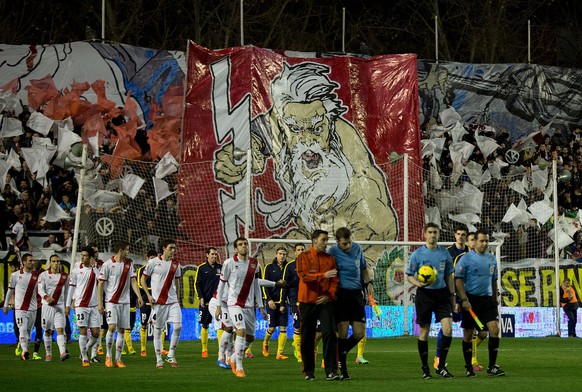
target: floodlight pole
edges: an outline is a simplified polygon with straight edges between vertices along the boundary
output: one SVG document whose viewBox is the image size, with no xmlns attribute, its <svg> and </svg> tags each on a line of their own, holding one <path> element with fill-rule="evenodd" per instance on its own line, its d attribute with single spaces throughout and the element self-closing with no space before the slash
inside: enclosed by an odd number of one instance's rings
<svg viewBox="0 0 582 392">
<path fill-rule="evenodd" d="M 345 20 L 346 10 L 344 6 L 342 9 L 342 53 L 345 53 Z"/>
<path fill-rule="evenodd" d="M 102 0 L 101 25 L 101 40 L 103 44 L 105 41 L 105 13 L 106 15 L 105 8 L 105 0 Z"/>
<path fill-rule="evenodd" d="M 240 0 L 240 45 L 243 46 L 244 46 L 244 22 L 243 24 L 244 18 L 244 0 Z"/>
<path fill-rule="evenodd" d="M 77 251 L 79 236 L 79 232 L 83 199 L 84 183 L 85 174 L 86 170 L 87 150 L 87 144 L 83 144 L 82 154 L 81 159 L 81 167 L 80 171 L 77 202 L 73 235 L 73 238 L 70 263 L 71 267 L 75 264 L 75 260 Z"/>
</svg>

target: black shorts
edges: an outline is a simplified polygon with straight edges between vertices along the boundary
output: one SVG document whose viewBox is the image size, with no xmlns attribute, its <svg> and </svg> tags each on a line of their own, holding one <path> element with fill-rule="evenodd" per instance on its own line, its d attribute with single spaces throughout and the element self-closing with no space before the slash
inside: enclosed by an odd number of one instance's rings
<svg viewBox="0 0 582 392">
<path fill-rule="evenodd" d="M 209 310 L 208 304 L 204 307 L 199 307 L 199 324 L 200 324 L 207 328 L 212 322 L 213 320 L 212 316 Z"/>
<path fill-rule="evenodd" d="M 297 305 L 290 305 L 289 307 L 291 316 L 292 316 L 293 321 L 293 325 L 294 329 L 299 330 L 300 328 L 300 318 Z"/>
<path fill-rule="evenodd" d="M 452 307 L 449 289 L 445 287 L 441 289 L 428 289 L 418 288 L 415 297 L 416 321 L 417 324 L 422 325 L 430 324 L 432 319 L 432 315 L 434 312 L 436 322 L 438 322 L 444 318 L 452 318 Z"/>
<path fill-rule="evenodd" d="M 365 323 L 366 321 L 365 307 L 366 303 L 361 290 L 351 290 L 338 288 L 336 295 L 336 310 L 335 314 L 337 323 L 349 321 L 350 322 L 360 322 Z"/>
<path fill-rule="evenodd" d="M 277 309 L 272 309 L 267 306 L 266 308 L 268 316 L 269 324 L 269 328 L 272 328 L 280 326 L 283 327 L 287 327 L 288 323 L 288 312 L 286 307 L 284 312 L 280 312 L 280 304 L 275 304 Z"/>
<path fill-rule="evenodd" d="M 475 314 L 486 328 L 487 323 L 494 320 L 499 320 L 499 315 L 496 301 L 495 301 L 493 296 L 477 296 L 467 293 L 467 297 Z M 468 311 L 463 310 L 462 317 L 461 327 L 465 329 L 473 329 L 477 328 L 477 324 L 471 315 Z"/>
<path fill-rule="evenodd" d="M 148 324 L 151 312 L 151 306 L 147 304 L 143 303 L 145 304 L 140 308 L 140 320 L 141 328 L 145 330 L 147 329 Z"/>
</svg>

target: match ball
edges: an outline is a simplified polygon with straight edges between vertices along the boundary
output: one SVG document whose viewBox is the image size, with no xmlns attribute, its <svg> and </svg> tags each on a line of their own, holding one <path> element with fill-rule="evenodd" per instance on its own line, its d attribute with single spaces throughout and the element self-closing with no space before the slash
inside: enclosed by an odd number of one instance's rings
<svg viewBox="0 0 582 392">
<path fill-rule="evenodd" d="M 427 265 L 425 265 L 420 268 L 418 272 L 417 279 L 422 283 L 426 283 L 427 285 L 431 285 L 436 281 L 437 275 L 437 271 L 433 266 Z"/>
</svg>

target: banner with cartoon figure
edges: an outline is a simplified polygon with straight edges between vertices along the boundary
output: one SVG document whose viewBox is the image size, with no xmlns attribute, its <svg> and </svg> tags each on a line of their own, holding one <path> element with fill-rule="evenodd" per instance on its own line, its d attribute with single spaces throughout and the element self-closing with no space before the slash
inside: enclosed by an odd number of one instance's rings
<svg viewBox="0 0 582 392">
<path fill-rule="evenodd" d="M 212 51 L 190 43 L 188 50 L 188 65 L 180 174 L 179 206 L 182 218 L 181 230 L 198 246 L 231 244 L 236 237 L 244 234 L 244 223 L 250 226 L 249 237 L 310 238 L 310 234 L 316 227 L 332 232 L 343 226 L 349 227 L 357 240 L 396 240 L 399 234 L 398 217 L 401 212 L 394 208 L 393 198 L 403 198 L 389 188 L 385 172 L 381 170 L 380 164 L 387 162 L 391 153 L 408 154 L 413 163 L 420 164 L 416 55 L 391 55 L 365 59 L 343 56 L 324 58 L 298 58 L 255 47 L 241 47 Z M 245 222 L 245 203 L 250 192 L 253 200 L 251 222 Z M 248 164 L 252 165 L 252 190 L 247 189 L 246 172 Z M 253 157 L 247 162 L 247 150 Z M 187 210 L 199 212 L 191 215 Z"/>
</svg>

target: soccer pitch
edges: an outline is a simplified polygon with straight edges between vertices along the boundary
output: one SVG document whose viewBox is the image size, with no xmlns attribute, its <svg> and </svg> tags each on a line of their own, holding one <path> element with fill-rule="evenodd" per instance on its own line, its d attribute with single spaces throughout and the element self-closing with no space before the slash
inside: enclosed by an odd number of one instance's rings
<svg viewBox="0 0 582 392">
<path fill-rule="evenodd" d="M 364 356 L 371 362 L 367 365 L 355 365 L 355 352 L 350 353 L 349 358 L 351 380 L 329 382 L 325 380 L 324 370 L 320 368 L 321 354 L 317 357 L 316 381 L 304 381 L 300 365 L 292 356 L 291 340 L 287 342 L 289 360 L 277 362 L 273 353 L 266 359 L 261 354 L 261 341 L 257 340 L 253 345 L 254 359 L 244 359 L 247 378 L 237 379 L 230 370 L 220 369 L 216 364 L 216 341 L 209 342 L 210 358 L 200 358 L 200 341 L 185 341 L 180 343 L 176 355 L 181 368 L 156 369 L 152 343 L 148 342 L 148 357 L 123 355 L 126 369 L 106 368 L 102 362 L 83 369 L 78 358 L 79 350 L 76 342 L 68 345 L 72 358 L 64 362 L 58 360 L 58 348 L 53 344 L 53 362 L 47 363 L 42 360 L 23 362 L 14 355 L 14 346 L 0 345 L 1 383 L 6 390 L 27 391 L 174 391 L 303 391 L 308 390 L 321 392 L 328 391 L 432 391 L 438 390 L 470 392 L 483 391 L 551 391 L 557 388 L 574 391 L 579 388 L 581 377 L 580 359 L 582 352 L 582 340 L 550 337 L 531 339 L 502 338 L 498 362 L 508 375 L 504 377 L 490 377 L 483 370 L 474 378 L 465 378 L 460 339 L 454 338 L 447 361 L 449 370 L 455 375 L 456 379 L 443 379 L 433 374 L 433 379 L 422 380 L 416 338 L 406 337 L 386 339 L 368 339 Z M 487 365 L 487 340 L 479 347 L 478 358 L 481 364 Z M 436 340 L 431 338 L 429 360 L 431 367 Z M 134 348 L 139 351 L 139 342 L 134 342 Z"/>
</svg>

